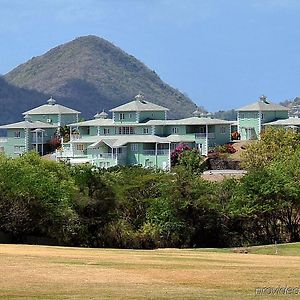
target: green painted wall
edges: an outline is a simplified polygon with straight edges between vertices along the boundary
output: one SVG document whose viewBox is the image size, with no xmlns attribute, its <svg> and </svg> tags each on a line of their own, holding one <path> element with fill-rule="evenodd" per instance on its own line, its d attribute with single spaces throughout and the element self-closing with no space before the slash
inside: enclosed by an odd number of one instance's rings
<svg viewBox="0 0 300 300">
<path fill-rule="evenodd" d="M 136 113 L 135 111 L 131 112 L 116 112 L 112 115 L 114 115 L 114 122 L 119 124 L 120 123 L 136 123 L 137 120 Z M 120 115 L 123 114 L 124 114 L 124 119 L 121 119 L 120 121 Z"/>
<path fill-rule="evenodd" d="M 163 111 L 143 111 L 145 112 L 140 112 L 139 117 L 139 122 L 143 122 L 148 119 L 149 120 L 165 120 L 165 112 Z"/>
<path fill-rule="evenodd" d="M 31 117 L 32 121 L 40 121 L 45 123 L 56 124 L 58 123 L 58 115 L 52 114 L 45 114 L 41 115 L 34 114 L 30 115 L 29 116 Z M 76 123 L 77 121 L 77 115 L 75 114 L 62 114 L 61 117 L 61 126 L 64 126 L 72 123 Z M 48 119 L 52 121 L 48 123 Z"/>
</svg>

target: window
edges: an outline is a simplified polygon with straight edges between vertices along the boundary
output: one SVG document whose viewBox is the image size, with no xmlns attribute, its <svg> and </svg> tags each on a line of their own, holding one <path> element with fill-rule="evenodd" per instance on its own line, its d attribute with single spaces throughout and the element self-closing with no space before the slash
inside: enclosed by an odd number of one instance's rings
<svg viewBox="0 0 300 300">
<path fill-rule="evenodd" d="M 178 143 L 171 143 L 171 146 L 170 144 L 171 151 L 174 151 L 178 145 Z"/>
<path fill-rule="evenodd" d="M 137 152 L 138 150 L 138 144 L 131 144 L 131 151 L 133 152 Z"/>
<path fill-rule="evenodd" d="M 76 146 L 76 150 L 79 151 L 83 151 L 84 149 L 84 145 L 82 144 L 77 144 Z"/>
<path fill-rule="evenodd" d="M 21 132 L 19 131 L 15 131 L 14 133 L 14 137 L 17 138 L 21 138 Z"/>
<path fill-rule="evenodd" d="M 226 129 L 225 126 L 221 126 L 220 128 L 220 132 L 221 134 L 225 134 L 226 133 Z"/>
<path fill-rule="evenodd" d="M 143 128 L 143 134 L 149 134 L 149 128 Z"/>
<path fill-rule="evenodd" d="M 132 118 L 132 114 L 130 112 L 129 114 L 129 118 L 131 119 Z"/>
<path fill-rule="evenodd" d="M 239 119 L 244 119 L 245 118 L 245 114 L 243 113 L 241 113 L 239 117 L 241 118 Z"/>
<path fill-rule="evenodd" d="M 125 113 L 120 113 L 119 116 L 119 120 L 124 120 L 125 118 Z"/>
<path fill-rule="evenodd" d="M 177 127 L 173 127 L 172 130 L 172 134 L 177 134 L 178 132 L 178 128 Z"/>
<path fill-rule="evenodd" d="M 264 114 L 262 112 L 261 114 L 261 118 L 263 121 L 264 117 Z"/>
<path fill-rule="evenodd" d="M 134 134 L 134 132 L 133 127 L 119 127 L 119 134 Z"/>
<path fill-rule="evenodd" d="M 104 128 L 104 135 L 108 135 L 110 132 L 109 128 Z"/>
<path fill-rule="evenodd" d="M 25 148 L 24 146 L 14 146 L 14 154 L 22 154 L 24 152 Z"/>
</svg>

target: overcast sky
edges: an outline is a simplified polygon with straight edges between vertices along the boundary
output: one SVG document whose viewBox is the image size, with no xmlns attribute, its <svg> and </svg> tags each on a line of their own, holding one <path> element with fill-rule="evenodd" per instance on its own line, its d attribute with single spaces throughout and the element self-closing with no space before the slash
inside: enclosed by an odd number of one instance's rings
<svg viewBox="0 0 300 300">
<path fill-rule="evenodd" d="M 261 94 L 266 94 L 270 100 L 275 102 L 300 96 L 300 48 L 300 27 L 299 22 L 300 0 L 27 0 L 0 0 L 0 74 L 4 74 L 34 56 L 40 55 L 56 45 L 69 41 L 79 36 L 91 34 L 105 38 L 143 62 L 158 73 L 164 81 L 188 95 L 193 101 L 211 111 L 224 110 L 241 106 L 256 101 Z"/>
</svg>

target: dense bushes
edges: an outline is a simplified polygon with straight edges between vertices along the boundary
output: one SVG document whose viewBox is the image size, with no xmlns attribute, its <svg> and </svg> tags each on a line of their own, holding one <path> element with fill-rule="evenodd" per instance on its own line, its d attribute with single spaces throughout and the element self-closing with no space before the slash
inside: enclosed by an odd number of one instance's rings
<svg viewBox="0 0 300 300">
<path fill-rule="evenodd" d="M 249 172 L 241 180 L 229 179 L 214 183 L 203 180 L 199 174 L 201 170 L 201 161 L 191 152 L 187 152 L 187 157 L 181 156 L 179 165 L 169 173 L 135 167 L 117 167 L 106 170 L 100 170 L 88 165 L 74 166 L 43 160 L 32 152 L 16 159 L 10 159 L 0 156 L 0 231 L 11 235 L 14 242 L 25 242 L 27 236 L 32 236 L 52 238 L 59 244 L 98 247 L 143 248 L 170 247 L 221 247 L 268 243 L 276 241 L 300 241 L 300 235 L 300 148 L 295 144 L 298 138 L 280 133 L 282 140 L 286 138 L 294 146 L 289 154 L 268 156 L 268 161 L 258 168 L 252 167 L 262 160 L 253 154 L 250 161 L 251 151 L 256 151 L 259 142 L 253 148 L 249 147 L 246 160 Z M 260 143 L 267 143 L 272 138 L 265 136 Z M 274 132 L 268 133 L 275 137 Z"/>
</svg>

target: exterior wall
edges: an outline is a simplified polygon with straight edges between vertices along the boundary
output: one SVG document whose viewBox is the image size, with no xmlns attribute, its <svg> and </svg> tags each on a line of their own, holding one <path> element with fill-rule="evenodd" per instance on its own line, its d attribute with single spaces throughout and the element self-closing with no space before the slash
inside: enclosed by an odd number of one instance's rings
<svg viewBox="0 0 300 300">
<path fill-rule="evenodd" d="M 53 124 L 57 124 L 58 122 L 58 115 L 49 114 L 45 114 L 41 115 L 31 114 L 33 115 L 28 115 L 32 118 L 30 119 L 35 122 L 36 121 L 40 121 L 46 123 Z"/>
<path fill-rule="evenodd" d="M 280 119 L 287 119 L 288 117 L 288 111 L 270 111 L 266 112 L 262 112 L 263 116 L 263 118 L 261 120 L 262 124 L 269 122 L 271 122 Z"/>
<path fill-rule="evenodd" d="M 78 122 L 78 114 L 61 114 L 61 122 L 60 126 L 64 126 L 70 124 Z"/>
<path fill-rule="evenodd" d="M 168 169 L 170 164 L 169 157 L 169 150 L 167 149 L 163 150 L 159 149 L 158 151 L 158 155 L 155 155 L 155 145 L 154 143 L 150 144 L 137 143 L 137 145 L 136 151 L 132 151 L 132 144 L 128 144 L 127 149 L 127 164 L 130 165 L 140 165 L 146 167 L 155 167 L 163 169 Z"/>
<path fill-rule="evenodd" d="M 221 145 L 229 143 L 231 140 L 231 126 L 229 125 L 213 125 L 215 139 L 214 140 L 214 144 L 217 145 Z M 209 126 L 209 133 L 210 131 L 210 127 L 212 126 Z"/>
<path fill-rule="evenodd" d="M 32 121 L 40 121 L 46 123 L 54 124 L 54 125 L 59 123 L 59 118 L 58 114 L 45 114 L 41 115 L 37 114 L 31 114 L 33 115 L 28 115 L 31 117 Z M 60 126 L 65 126 L 65 125 L 77 122 L 77 114 L 62 114 L 60 118 Z"/>
<path fill-rule="evenodd" d="M 144 112 L 140 112 L 139 117 L 139 122 L 143 122 L 147 120 L 165 120 L 165 112 L 163 111 L 142 111 Z"/>
<path fill-rule="evenodd" d="M 252 112 L 240 111 L 238 115 L 238 128 L 241 136 L 241 140 L 258 139 L 260 138 L 261 126 L 262 124 L 280 119 L 287 119 L 288 117 L 288 111 L 272 111 Z M 248 128 L 252 128 L 254 129 L 250 132 L 244 127 Z"/>
<path fill-rule="evenodd" d="M 131 112 L 115 112 L 113 113 L 114 123 L 137 123 L 138 116 L 137 112 L 133 111 Z M 124 114 L 124 118 L 122 119 L 120 119 L 120 115 Z"/>
<path fill-rule="evenodd" d="M 6 155 L 11 157 L 15 157 L 19 156 L 25 152 L 26 151 L 25 142 L 25 130 L 23 129 L 8 129 L 6 139 L 3 140 L 3 142 L 0 142 L 0 147 L 3 147 Z M 18 138 L 15 137 L 15 132 L 17 131 L 21 132 L 20 133 L 20 137 Z"/>
<path fill-rule="evenodd" d="M 240 131 L 241 140 L 257 139 L 259 138 L 260 130 L 260 124 L 259 113 L 257 112 L 245 112 L 239 111 L 238 127 Z M 247 134 L 247 129 L 245 128 L 253 128 L 253 129 L 250 134 L 253 136 L 249 136 L 249 132 Z"/>
<path fill-rule="evenodd" d="M 175 134 L 184 135 L 186 134 L 186 126 L 184 125 L 166 125 L 164 128 L 164 134 L 167 135 Z M 173 132 L 173 128 L 178 128 L 177 131 L 179 132 L 175 133 Z"/>
</svg>

